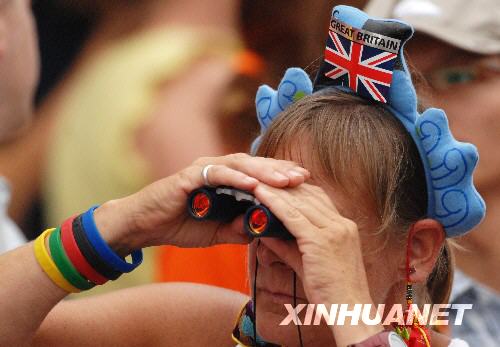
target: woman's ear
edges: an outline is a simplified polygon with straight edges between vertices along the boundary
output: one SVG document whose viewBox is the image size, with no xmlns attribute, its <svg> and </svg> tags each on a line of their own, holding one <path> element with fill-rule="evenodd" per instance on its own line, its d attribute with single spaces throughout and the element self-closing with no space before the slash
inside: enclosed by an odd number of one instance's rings
<svg viewBox="0 0 500 347">
<path fill-rule="evenodd" d="M 425 282 L 432 271 L 438 258 L 445 239 L 445 234 L 442 225 L 438 222 L 432 219 L 426 219 L 416 222 L 410 231 L 410 234 L 408 240 L 409 244 L 408 245 L 410 253 L 409 266 L 410 264 L 410 281 L 414 283 L 421 283 Z"/>
</svg>

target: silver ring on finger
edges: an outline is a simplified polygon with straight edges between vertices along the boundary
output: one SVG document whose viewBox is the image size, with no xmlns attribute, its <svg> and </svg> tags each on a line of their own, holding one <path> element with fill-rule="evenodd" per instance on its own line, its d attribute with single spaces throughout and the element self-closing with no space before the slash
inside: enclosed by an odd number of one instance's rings
<svg viewBox="0 0 500 347">
<path fill-rule="evenodd" d="M 204 183 L 207 186 L 212 186 L 209 181 L 208 176 L 208 172 L 211 167 L 215 165 L 206 165 L 202 170 L 202 175 Z"/>
</svg>

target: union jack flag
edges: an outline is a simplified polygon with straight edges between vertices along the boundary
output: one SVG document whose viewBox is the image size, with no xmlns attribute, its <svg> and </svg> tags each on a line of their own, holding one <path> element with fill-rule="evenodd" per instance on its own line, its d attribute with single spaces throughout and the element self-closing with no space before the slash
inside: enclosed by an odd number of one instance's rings
<svg viewBox="0 0 500 347">
<path fill-rule="evenodd" d="M 334 80 L 334 84 L 347 86 L 358 94 L 387 104 L 388 93 L 392 80 L 392 75 L 397 55 L 393 53 L 352 41 L 338 34 L 330 29 L 325 52 L 324 60 L 331 68 L 327 69 L 324 75 L 330 79 Z"/>
</svg>

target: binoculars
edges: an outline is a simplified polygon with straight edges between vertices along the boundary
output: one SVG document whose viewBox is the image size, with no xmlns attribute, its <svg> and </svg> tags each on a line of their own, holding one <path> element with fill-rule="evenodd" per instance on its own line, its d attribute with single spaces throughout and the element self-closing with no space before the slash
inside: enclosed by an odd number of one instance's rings
<svg viewBox="0 0 500 347">
<path fill-rule="evenodd" d="M 250 236 L 255 238 L 266 237 L 271 237 L 289 240 L 294 238 L 274 214 L 265 206 L 259 203 L 258 201 L 251 193 L 226 186 L 212 187 L 205 186 L 191 192 L 187 201 L 187 207 L 189 215 L 196 220 L 200 221 L 207 220 L 219 221 L 225 223 L 230 222 L 238 216 L 244 214 L 244 227 L 246 231 Z"/>
</svg>

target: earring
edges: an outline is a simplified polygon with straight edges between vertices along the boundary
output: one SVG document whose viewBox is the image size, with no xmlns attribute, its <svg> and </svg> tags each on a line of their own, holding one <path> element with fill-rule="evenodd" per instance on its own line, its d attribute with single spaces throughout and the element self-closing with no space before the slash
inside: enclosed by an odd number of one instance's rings
<svg viewBox="0 0 500 347">
<path fill-rule="evenodd" d="M 407 323 L 408 317 L 411 313 L 413 301 L 413 286 L 409 279 L 409 275 L 412 271 L 413 266 L 412 268 L 407 268 L 407 273 L 406 296 L 406 301 L 407 305 L 406 310 L 404 314 L 404 321 L 403 325 L 399 325 L 395 327 L 396 333 L 400 335 L 406 342 L 407 340 L 410 347 L 410 340 L 411 336 L 410 331 L 414 330 L 411 329 L 412 325 L 408 326 Z M 418 324 L 418 319 L 417 322 Z"/>
<path fill-rule="evenodd" d="M 406 294 L 407 308 L 407 312 L 409 313 L 413 303 L 413 286 L 411 281 L 410 280 L 410 274 L 412 274 L 416 272 L 416 268 L 414 266 L 410 266 L 407 270 L 407 277 Z"/>
<path fill-rule="evenodd" d="M 410 279 L 410 274 L 416 273 L 416 269 L 414 266 L 410 266 L 411 252 L 411 243 L 414 230 L 414 225 L 410 229 L 407 247 L 406 266 L 406 297 L 407 309 L 404 315 L 405 323 L 401 326 L 396 326 L 396 331 L 405 341 L 409 347 L 431 347 L 430 342 L 430 336 L 426 327 L 420 325 L 419 317 L 417 317 L 413 311 L 413 285 Z M 413 321 L 408 325 L 408 316 L 412 317 Z"/>
<path fill-rule="evenodd" d="M 408 309 L 408 310 L 410 309 L 412 304 L 413 304 L 413 287 L 411 282 L 407 282 L 406 289 L 406 298 Z"/>
</svg>

